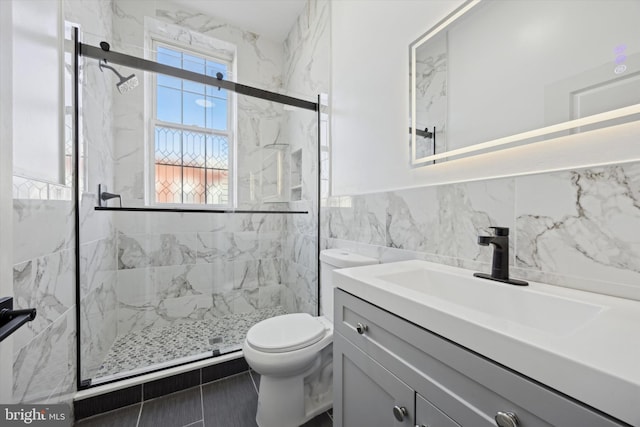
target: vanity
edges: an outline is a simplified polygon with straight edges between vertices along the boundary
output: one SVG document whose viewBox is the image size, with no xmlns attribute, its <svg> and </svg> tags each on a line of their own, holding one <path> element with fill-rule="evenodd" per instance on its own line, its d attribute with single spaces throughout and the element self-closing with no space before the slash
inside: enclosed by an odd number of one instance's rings
<svg viewBox="0 0 640 427">
<path fill-rule="evenodd" d="M 640 321 L 640 303 L 591 293 L 532 282 L 526 289 L 473 277 L 469 270 L 414 260 L 335 271 L 334 352 L 334 425 L 339 427 L 390 426 L 446 427 L 453 426 L 611 426 L 640 425 L 640 347 L 637 340 Z"/>
</svg>

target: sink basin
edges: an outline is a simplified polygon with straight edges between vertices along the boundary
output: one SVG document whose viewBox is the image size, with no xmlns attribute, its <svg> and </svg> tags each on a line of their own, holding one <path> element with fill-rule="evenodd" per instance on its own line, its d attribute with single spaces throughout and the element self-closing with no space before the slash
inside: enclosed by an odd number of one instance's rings
<svg viewBox="0 0 640 427">
<path fill-rule="evenodd" d="M 568 334 L 583 326 L 598 315 L 604 308 L 603 306 L 543 293 L 530 289 L 474 277 L 470 274 L 466 275 L 423 268 L 419 268 L 395 273 L 374 275 L 377 279 L 453 304 L 500 319 L 505 322 L 511 322 L 556 335 Z"/>
</svg>

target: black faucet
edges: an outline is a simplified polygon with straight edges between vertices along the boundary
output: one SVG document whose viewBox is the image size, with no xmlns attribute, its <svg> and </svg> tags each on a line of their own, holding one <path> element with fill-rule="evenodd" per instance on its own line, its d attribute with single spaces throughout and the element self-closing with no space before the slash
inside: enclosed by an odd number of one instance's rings
<svg viewBox="0 0 640 427">
<path fill-rule="evenodd" d="M 474 273 L 474 276 L 520 286 L 527 286 L 528 282 L 509 278 L 509 228 L 503 227 L 488 227 L 495 231 L 495 235 L 491 236 L 478 236 L 478 244 L 485 246 L 494 245 L 492 270 L 490 275 L 482 273 Z"/>
</svg>

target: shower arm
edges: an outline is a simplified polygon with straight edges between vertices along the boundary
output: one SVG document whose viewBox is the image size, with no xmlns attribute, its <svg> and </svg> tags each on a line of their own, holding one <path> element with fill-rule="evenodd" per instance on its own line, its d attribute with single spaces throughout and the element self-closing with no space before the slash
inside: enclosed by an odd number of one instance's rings
<svg viewBox="0 0 640 427">
<path fill-rule="evenodd" d="M 126 80 L 126 78 L 122 75 L 113 67 L 109 65 L 107 65 L 106 60 L 107 59 L 103 59 L 99 61 L 99 68 L 102 72 L 104 67 L 112 71 L 118 76 L 121 81 Z"/>
</svg>

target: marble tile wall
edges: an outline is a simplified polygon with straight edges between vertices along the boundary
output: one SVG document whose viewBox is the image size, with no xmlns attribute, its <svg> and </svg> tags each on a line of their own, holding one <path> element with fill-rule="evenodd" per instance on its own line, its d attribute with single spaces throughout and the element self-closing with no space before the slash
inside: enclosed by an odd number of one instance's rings
<svg viewBox="0 0 640 427">
<path fill-rule="evenodd" d="M 322 234 L 324 247 L 350 248 L 385 261 L 420 259 L 481 271 L 490 272 L 491 249 L 477 245 L 476 236 L 487 233 L 488 226 L 508 226 L 511 230 L 511 276 L 627 298 L 640 300 L 640 163 L 620 165 L 466 183 L 444 185 L 364 195 L 329 198 L 323 208 Z"/>
<path fill-rule="evenodd" d="M 302 155 L 301 162 L 302 200 L 289 202 L 291 209 L 309 211 L 307 215 L 288 216 L 284 243 L 285 275 L 286 279 L 282 297 L 283 304 L 289 312 L 306 312 L 317 315 L 318 293 L 317 249 L 318 191 L 318 122 L 317 113 L 297 110 L 288 112 L 286 124 L 286 133 L 292 152 L 301 148 Z M 317 95 L 329 92 L 330 58 L 330 28 L 329 24 L 330 2 L 325 0 L 309 0 L 285 41 L 284 84 L 288 92 L 312 99 L 317 103 Z"/>
<path fill-rule="evenodd" d="M 15 402 L 69 402 L 75 387 L 75 285 L 74 279 L 75 265 L 73 203 L 68 201 L 14 199 L 13 213 L 14 221 L 14 265 L 13 270 L 14 306 L 18 308 L 37 308 L 37 317 L 14 333 L 13 396 Z"/>
<path fill-rule="evenodd" d="M 14 337 L 14 400 L 18 402 L 70 402 L 75 391 L 76 372 L 75 287 L 75 231 L 73 202 L 69 200 L 26 200 L 16 193 L 14 201 L 14 284 L 15 306 L 20 307 L 35 307 L 38 313 L 36 319 L 17 331 Z M 62 6 L 66 20 L 96 31 L 110 32 L 110 4 L 106 2 L 89 2 L 74 0 L 65 0 Z M 87 110 L 87 115 L 83 123 L 83 130 L 88 148 L 87 154 L 92 157 L 96 167 L 87 178 L 91 184 L 110 172 L 100 164 L 106 152 L 100 148 L 110 137 L 108 122 L 104 121 L 102 115 L 94 116 Z M 82 64 L 81 68 L 86 81 L 102 82 L 90 90 L 84 86 L 82 96 L 83 106 L 88 108 L 93 105 L 109 108 L 109 96 L 105 96 L 107 85 L 97 68 Z M 109 237 L 109 225 L 100 226 L 100 222 L 84 217 L 83 227 L 95 242 L 91 243 L 98 249 L 98 236 Z M 84 266 L 88 276 L 96 276 L 90 270 Z M 72 69 L 67 66 L 66 73 Z M 92 151 L 97 148 L 103 151 Z"/>
<path fill-rule="evenodd" d="M 133 214 L 121 213 L 131 216 L 130 222 L 123 220 L 118 232 L 117 247 L 117 268 L 118 330 L 124 333 L 149 327 L 161 327 L 171 323 L 210 319 L 226 315 L 252 312 L 259 309 L 279 306 L 282 283 L 282 263 L 283 215 L 261 214 L 205 214 L 163 213 Z M 141 229 L 136 225 L 146 223 Z"/>
<path fill-rule="evenodd" d="M 96 212 L 98 183 L 106 186 L 103 191 L 113 191 L 115 170 L 114 127 L 114 105 L 115 76 L 100 70 L 97 61 L 85 58 L 80 62 L 81 74 L 81 154 L 85 178 L 80 203 L 80 324 L 79 338 L 81 342 L 81 379 L 91 378 L 117 335 L 115 287 L 116 283 L 116 265 L 114 216 L 107 212 Z M 80 25 L 82 41 L 93 44 L 100 40 L 108 40 L 113 30 L 112 18 L 113 14 L 111 2 L 91 2 L 75 0 L 67 0 L 65 6 L 65 19 Z"/>
</svg>

